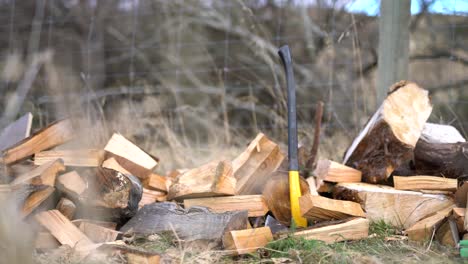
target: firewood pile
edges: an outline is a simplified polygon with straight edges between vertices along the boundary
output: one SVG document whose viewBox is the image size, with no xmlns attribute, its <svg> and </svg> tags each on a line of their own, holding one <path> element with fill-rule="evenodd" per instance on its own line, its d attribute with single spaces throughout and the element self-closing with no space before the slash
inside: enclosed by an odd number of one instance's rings
<svg viewBox="0 0 468 264">
<path fill-rule="evenodd" d="M 0 200 L 7 203 L 14 202 L 22 219 L 38 227 L 35 236 L 35 246 L 39 253 L 67 245 L 86 256 L 92 252 L 110 248 L 126 255 L 129 263 L 158 263 L 164 252 L 152 252 L 126 247 L 134 236 L 147 237 L 155 234 L 172 233 L 182 242 L 209 241 L 228 254 L 237 255 L 254 252 L 271 241 L 288 236 L 294 236 L 331 243 L 342 241 L 364 239 L 369 236 L 369 222 L 382 220 L 401 229 L 410 240 L 423 241 L 435 239 L 444 244 L 456 246 L 460 236 L 468 230 L 468 220 L 465 216 L 468 190 L 468 157 L 465 153 L 468 145 L 458 131 L 452 126 L 426 123 L 433 109 L 427 91 L 413 83 L 400 82 L 392 86 L 387 97 L 345 153 L 343 162 L 319 158 L 307 179 L 301 178 L 300 210 L 310 225 L 306 228 L 292 228 L 286 155 L 279 145 L 260 132 L 234 160 L 219 159 L 195 168 L 174 170 L 160 176 L 154 172 L 159 160 L 118 133 L 114 133 L 102 149 L 66 149 L 66 143 L 75 140 L 72 121 L 67 119 L 58 121 L 30 135 L 32 115 L 27 114 L 5 128 L 0 137 L 0 147 L 3 151 L 2 162 L 5 179 L 0 188 Z"/>
</svg>

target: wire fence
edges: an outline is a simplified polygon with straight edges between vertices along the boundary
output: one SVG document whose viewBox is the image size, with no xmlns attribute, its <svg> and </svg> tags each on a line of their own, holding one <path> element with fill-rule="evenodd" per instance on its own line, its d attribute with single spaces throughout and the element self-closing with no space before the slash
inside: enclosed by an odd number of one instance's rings
<svg viewBox="0 0 468 264">
<path fill-rule="evenodd" d="M 60 117 L 93 111 L 104 116 L 99 120 L 111 123 L 120 131 L 124 125 L 128 134 L 139 134 L 131 129 L 148 131 L 147 126 L 160 127 L 159 119 L 163 118 L 175 135 L 189 142 L 210 140 L 209 130 L 213 128 L 225 143 L 232 143 L 233 138 L 241 135 L 250 138 L 260 130 L 280 141 L 285 141 L 285 89 L 283 73 L 276 51 L 280 45 L 289 44 L 292 50 L 298 91 L 298 119 L 302 135 L 310 138 L 315 105 L 320 100 L 325 102 L 324 137 L 331 137 L 340 132 L 349 141 L 368 119 L 376 107 L 375 97 L 378 35 L 378 17 L 348 12 L 346 8 L 350 1 L 201 1 L 161 1 L 139 0 L 104 1 L 34 1 L 2 0 L 0 4 L 1 58 L 3 67 L 2 80 L 2 106 L 6 109 L 12 95 L 16 94 L 35 56 L 47 50 L 54 54 L 40 63 L 40 71 L 34 77 L 21 104 L 20 112 L 32 111 L 39 116 L 36 126 L 41 126 Z M 421 13 L 414 15 L 411 22 L 410 79 L 432 91 L 435 108 L 431 121 L 451 123 L 463 131 L 468 129 L 467 109 L 468 98 L 466 73 L 468 64 L 468 19 L 455 8 L 443 14 L 432 13 L 423 8 Z M 148 140 L 155 140 L 153 135 L 143 135 Z"/>
</svg>

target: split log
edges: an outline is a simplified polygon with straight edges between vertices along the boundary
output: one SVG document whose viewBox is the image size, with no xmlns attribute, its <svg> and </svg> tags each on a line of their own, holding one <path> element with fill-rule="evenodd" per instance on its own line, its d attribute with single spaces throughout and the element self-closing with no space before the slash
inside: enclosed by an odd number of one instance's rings
<svg viewBox="0 0 468 264">
<path fill-rule="evenodd" d="M 81 222 L 78 227 L 80 231 L 84 234 L 92 241 L 96 243 L 102 243 L 115 241 L 120 232 L 89 222 Z"/>
<path fill-rule="evenodd" d="M 159 264 L 161 258 L 159 254 L 148 254 L 136 253 L 128 252 L 127 254 L 126 252 L 127 259 L 127 263 L 130 264 Z"/>
<path fill-rule="evenodd" d="M 310 177 L 306 179 L 307 182 L 309 186 L 310 194 L 313 195 L 319 195 L 317 191 L 316 182 L 316 181 L 315 177 Z M 304 195 L 306 194 L 301 194 Z"/>
<path fill-rule="evenodd" d="M 441 244 L 447 246 L 456 247 L 458 244 L 459 240 L 458 231 L 455 231 L 456 228 L 452 228 L 451 225 L 456 226 L 456 224 L 452 222 L 452 225 L 450 219 L 449 219 L 443 223 L 437 230 L 435 234 L 435 239 Z"/>
<path fill-rule="evenodd" d="M 167 199 L 170 200 L 174 199 L 181 200 L 191 198 L 212 197 L 216 196 L 235 195 L 236 180 L 233 176 L 232 167 L 230 161 L 215 161 L 188 171 L 178 176 L 169 189 Z"/>
<path fill-rule="evenodd" d="M 234 230 L 226 233 L 223 239 L 223 244 L 225 249 L 231 251 L 236 255 L 240 255 L 255 252 L 259 248 L 265 247 L 267 244 L 273 240 L 273 236 L 271 231 L 269 227 L 261 227 L 259 228 L 248 229 L 242 230 Z"/>
<path fill-rule="evenodd" d="M 153 170 L 158 164 L 157 160 L 127 139 L 118 133 L 114 133 L 104 149 L 107 152 L 109 157 L 114 157 L 119 164 L 133 175 L 137 176 L 141 179 L 145 179 Z"/>
<path fill-rule="evenodd" d="M 143 192 L 142 197 L 138 205 L 139 208 L 143 207 L 144 205 L 149 204 L 156 202 L 160 202 L 167 201 L 167 194 L 163 192 L 151 190 L 144 188 L 143 187 Z"/>
<path fill-rule="evenodd" d="M 65 167 L 63 161 L 60 159 L 55 159 L 57 160 L 50 161 L 24 174 L 19 176 L 11 182 L 11 186 L 16 186 L 22 184 L 46 185 L 53 187 L 55 184 L 56 177 L 59 172 L 65 172 Z"/>
<path fill-rule="evenodd" d="M 124 174 L 132 174 L 124 168 L 118 163 L 114 157 L 111 157 L 107 159 L 102 163 L 102 167 L 105 168 L 111 169 L 115 170 Z"/>
<path fill-rule="evenodd" d="M 51 210 L 49 211 L 41 212 L 34 217 L 38 223 L 39 223 L 44 227 L 63 245 L 68 245 L 71 247 L 85 247 L 93 245 L 93 242 L 87 237 L 74 225 L 62 214 L 57 210 Z"/>
<path fill-rule="evenodd" d="M 81 176 L 75 171 L 72 171 L 58 176 L 56 182 L 56 187 L 61 191 L 70 197 L 75 200 L 80 200 L 80 199 L 87 189 L 87 184 Z"/>
<path fill-rule="evenodd" d="M 31 212 L 44 202 L 46 199 L 50 197 L 55 190 L 55 188 L 50 186 L 42 190 L 37 191 L 31 194 L 26 200 L 23 206 L 22 211 L 22 216 L 24 217 L 28 216 Z"/>
<path fill-rule="evenodd" d="M 64 143 L 70 140 L 74 137 L 74 130 L 70 120 L 66 119 L 53 123 L 47 127 L 35 133 L 7 149 L 3 153 L 3 162 L 8 165 L 22 160 L 39 152 L 44 150 L 49 149 Z"/>
<path fill-rule="evenodd" d="M 452 216 L 455 221 L 457 225 L 457 228 L 460 234 L 466 231 L 464 227 L 465 217 L 465 208 L 455 207 L 457 208 L 453 208 L 453 212 Z"/>
<path fill-rule="evenodd" d="M 147 179 L 144 182 L 145 187 L 152 190 L 167 192 L 168 190 L 166 182 L 166 177 L 161 176 L 154 173 L 151 173 Z"/>
<path fill-rule="evenodd" d="M 334 198 L 338 199 L 355 201 L 361 204 L 369 220 L 374 221 L 382 220 L 395 226 L 400 226 L 404 228 L 409 228 L 420 220 L 450 206 L 454 205 L 454 201 L 449 197 L 441 194 L 424 194 L 420 192 L 397 190 L 388 186 L 378 185 L 374 185 L 363 183 L 340 183 L 335 186 L 333 194 Z"/>
<path fill-rule="evenodd" d="M 179 207 L 174 203 L 165 202 L 163 203 L 155 203 L 146 205 L 139 210 L 136 215 L 125 224 L 120 230 L 122 232 L 132 231 L 136 234 L 148 235 L 157 233 L 158 234 L 166 232 L 171 233 L 175 232 L 180 239 L 188 241 L 201 240 L 214 240 L 220 243 L 225 232 L 233 230 L 247 229 L 247 224 L 248 215 L 247 211 L 242 211 L 219 213 L 212 213 L 207 208 L 201 207 L 192 207 L 188 209 L 183 209 Z"/>
<path fill-rule="evenodd" d="M 421 134 L 423 127 L 431 112 L 432 108 L 428 92 L 414 83 L 403 81 L 393 85 L 387 97 L 382 104 L 350 146 L 346 152 L 343 163 L 359 170 L 362 172 L 363 181 L 373 183 L 385 181 L 391 174 L 393 170 L 397 168 L 412 157 L 413 150 Z"/>
<path fill-rule="evenodd" d="M 457 188 L 457 179 L 451 179 L 439 177 L 429 176 L 393 176 L 394 185 L 395 189 L 400 190 L 410 190 L 421 191 L 426 190 L 443 191 L 447 191 L 454 192 Z"/>
<path fill-rule="evenodd" d="M 32 114 L 29 112 L 24 115 L 4 128 L 0 135 L 0 152 L 16 144 L 25 138 L 30 137 L 31 127 L 33 118 Z"/>
<path fill-rule="evenodd" d="M 338 183 L 339 182 L 361 182 L 362 173 L 358 170 L 338 163 L 333 161 L 328 160 L 320 159 L 317 164 L 315 171 L 313 172 L 315 176 L 319 179 L 323 181 L 334 182 Z"/>
<path fill-rule="evenodd" d="M 423 219 L 417 222 L 409 228 L 405 230 L 405 234 L 407 234 L 409 239 L 415 241 L 425 241 L 431 239 L 434 232 L 440 225 L 452 212 L 453 206 L 450 206 L 437 212 L 433 215 Z"/>
<path fill-rule="evenodd" d="M 264 199 L 261 195 L 237 195 L 239 196 L 215 197 L 193 199 L 188 199 L 184 200 L 184 207 L 189 208 L 193 206 L 201 206 L 208 207 L 211 211 L 216 212 L 222 212 L 244 210 L 248 210 L 248 217 L 257 217 L 264 216 L 268 212 L 268 208 Z"/>
<path fill-rule="evenodd" d="M 66 198 L 62 197 L 59 201 L 56 207 L 57 210 L 61 212 L 64 216 L 70 220 L 72 220 L 75 214 L 76 210 L 76 205 L 70 200 Z"/>
<path fill-rule="evenodd" d="M 55 249 L 59 247 L 61 245 L 60 244 L 57 240 L 50 232 L 42 231 L 37 234 L 35 242 L 35 248 L 40 250 L 44 250 Z"/>
<path fill-rule="evenodd" d="M 236 190 L 236 194 L 242 195 L 257 194 L 261 194 L 265 185 L 269 180 L 271 175 L 281 164 L 284 158 L 284 154 L 280 150 L 278 145 L 266 137 L 263 133 L 259 133 L 253 141 L 249 145 L 246 150 L 237 157 L 232 163 L 234 175 L 237 181 Z"/>
<path fill-rule="evenodd" d="M 318 240 L 323 241 L 326 243 L 333 243 L 341 241 L 354 240 L 358 240 L 363 239 L 368 237 L 369 224 L 369 220 L 362 218 L 357 218 L 343 223 L 320 227 L 307 229 L 301 231 L 295 232 L 291 235 L 298 237 L 302 237 L 308 240 Z"/>
<path fill-rule="evenodd" d="M 289 182 L 288 173 L 277 172 L 272 175 L 271 179 L 267 183 L 263 192 L 263 196 L 268 207 L 272 213 L 275 218 L 282 224 L 286 226 L 289 226 L 291 222 L 290 194 L 289 189 Z M 302 194 L 306 194 L 310 192 L 309 187 L 307 182 L 304 178 L 300 177 L 300 185 Z"/>
<path fill-rule="evenodd" d="M 42 151 L 34 155 L 34 165 L 41 165 L 57 159 L 60 159 L 64 161 L 65 166 L 82 167 L 95 167 L 100 166 L 103 160 L 104 154 L 103 150 L 95 149 L 82 149 L 78 150 L 58 150 Z"/>
<path fill-rule="evenodd" d="M 299 198 L 300 209 L 301 211 L 301 215 L 305 218 L 316 221 L 331 220 L 336 220 L 345 219 L 354 216 L 361 217 L 365 217 L 365 213 L 362 209 L 360 204 L 355 202 L 349 201 L 335 200 L 328 198 L 320 196 L 314 196 L 307 194 Z"/>
</svg>

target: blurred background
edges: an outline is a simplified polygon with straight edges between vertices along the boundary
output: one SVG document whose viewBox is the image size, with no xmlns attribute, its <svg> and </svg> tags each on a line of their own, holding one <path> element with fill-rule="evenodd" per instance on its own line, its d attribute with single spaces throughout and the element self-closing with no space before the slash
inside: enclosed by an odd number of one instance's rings
<svg viewBox="0 0 468 264">
<path fill-rule="evenodd" d="M 162 160 L 159 169 L 163 172 L 170 169 L 195 166 L 222 156 L 230 158 L 238 154 L 260 131 L 283 145 L 287 143 L 286 90 L 283 69 L 277 54 L 278 47 L 287 43 L 291 48 L 297 85 L 298 103 L 299 141 L 310 141 L 313 135 L 315 106 L 319 99 L 325 103 L 319 154 L 339 161 L 347 146 L 380 104 L 377 99 L 377 77 L 379 34 L 379 0 L 238 0 L 222 1 L 200 0 L 40 0 L 34 1 L 0 0 L 0 115 L 0 126 L 4 126 L 26 112 L 32 112 L 34 116 L 33 130 L 61 118 L 74 117 L 81 134 L 80 147 L 102 147 L 115 130 Z M 429 90 L 435 107 L 430 121 L 454 125 L 465 135 L 468 128 L 468 13 L 468 0 L 412 0 L 409 27 L 408 79 Z"/>
</svg>

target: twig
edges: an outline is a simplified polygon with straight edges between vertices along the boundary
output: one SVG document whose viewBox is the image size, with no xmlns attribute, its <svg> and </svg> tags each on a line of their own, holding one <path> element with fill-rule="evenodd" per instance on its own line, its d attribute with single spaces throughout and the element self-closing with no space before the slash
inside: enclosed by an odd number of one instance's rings
<svg viewBox="0 0 468 264">
<path fill-rule="evenodd" d="M 306 169 L 311 172 L 316 162 L 318 151 L 319 142 L 320 138 L 321 122 L 323 115 L 323 108 L 324 104 L 322 101 L 318 101 L 315 113 L 315 127 L 313 144 L 310 153 L 310 157 L 307 162 L 306 165 Z"/>
</svg>

